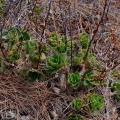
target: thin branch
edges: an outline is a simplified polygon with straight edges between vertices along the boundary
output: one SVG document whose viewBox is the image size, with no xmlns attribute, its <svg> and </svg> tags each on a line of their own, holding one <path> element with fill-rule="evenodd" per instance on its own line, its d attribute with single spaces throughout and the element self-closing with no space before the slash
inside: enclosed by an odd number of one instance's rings
<svg viewBox="0 0 120 120">
<path fill-rule="evenodd" d="M 73 61 L 73 55 L 72 50 L 73 46 L 72 37 L 72 32 L 71 19 L 71 14 L 70 1 L 69 4 L 68 8 L 69 16 L 69 21 L 70 33 L 71 46 L 71 69 L 70 69 L 72 73 Z"/>
<path fill-rule="evenodd" d="M 66 21 L 67 23 L 66 19 L 66 15 L 65 10 L 63 15 L 62 13 L 60 14 L 63 22 L 62 23 L 63 28 L 63 32 L 65 36 L 66 37 L 67 37 L 66 24 L 67 24 Z M 67 53 L 67 40 L 66 38 L 65 45 L 65 50 Z M 61 12 L 62 10 L 60 0 L 59 1 L 59 6 Z"/>
<path fill-rule="evenodd" d="M 41 40 L 40 41 L 42 42 L 43 37 L 47 23 L 48 18 L 50 13 L 51 5 L 51 3 L 53 2 L 49 1 L 49 6 L 47 15 L 45 21 L 42 32 L 41 36 Z"/>
<path fill-rule="evenodd" d="M 53 2 L 49 1 L 49 6 L 47 15 L 45 21 L 45 26 L 44 24 L 41 36 L 41 39 L 39 45 L 39 49 L 38 47 L 39 51 L 38 49 L 39 53 L 40 54 L 41 52 L 41 43 L 43 38 L 44 32 L 46 28 L 48 18 L 50 13 L 51 5 L 51 3 Z M 39 60 L 38 61 L 37 68 L 38 68 L 40 60 L 40 56 L 39 54 Z"/>
<path fill-rule="evenodd" d="M 97 26 L 97 27 L 94 34 L 91 39 L 87 49 L 87 51 L 84 57 L 84 63 L 86 61 L 90 48 L 93 41 L 97 33 L 100 26 L 103 21 L 104 15 L 105 17 L 105 13 L 107 6 L 107 0 L 105 0 L 105 3 L 103 13 L 98 25 Z M 108 11 L 107 10 L 107 12 L 108 12 Z"/>
</svg>

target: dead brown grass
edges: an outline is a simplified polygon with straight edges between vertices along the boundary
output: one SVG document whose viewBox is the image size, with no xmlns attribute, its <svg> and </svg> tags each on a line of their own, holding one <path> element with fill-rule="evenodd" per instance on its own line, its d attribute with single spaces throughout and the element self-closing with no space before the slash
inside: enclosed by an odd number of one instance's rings
<svg viewBox="0 0 120 120">
<path fill-rule="evenodd" d="M 5 117 L 11 109 L 15 115 L 17 120 L 21 119 L 22 113 L 27 112 L 31 120 L 65 120 L 69 113 L 74 112 L 71 108 L 71 103 L 74 97 L 79 97 L 84 98 L 84 91 L 80 91 L 72 95 L 73 90 L 64 91 L 59 90 L 59 83 L 54 79 L 45 81 L 40 83 L 36 81 L 34 84 L 30 84 L 27 80 L 20 78 L 20 76 L 16 75 L 14 71 L 8 70 L 4 72 L 6 73 L 0 75 L 0 114 Z M 83 32 L 87 32 L 92 36 L 95 31 L 94 31 L 97 26 L 103 11 L 104 4 L 104 0 L 93 1 L 87 0 L 55 0 L 51 6 L 50 15 L 49 15 L 43 37 L 43 41 L 47 40 L 51 33 L 55 32 L 60 34 L 64 34 L 70 38 L 70 24 L 72 31 L 72 39 L 79 39 L 79 34 Z M 119 18 L 120 16 L 119 12 L 118 5 L 115 1 L 109 0 L 108 3 L 110 3 L 108 14 L 106 10 L 106 18 L 101 25 L 95 38 L 97 42 L 93 44 L 94 50 L 103 63 L 109 68 L 116 67 L 119 71 L 120 53 L 119 55 L 120 49 L 119 41 L 120 37 L 120 22 Z M 6 19 L 6 24 L 4 30 L 9 26 L 21 26 L 31 34 L 31 40 L 41 40 L 41 35 L 45 22 L 46 15 L 48 11 L 49 0 L 36 0 L 37 4 L 41 6 L 42 11 L 41 18 L 37 20 L 37 23 L 33 20 L 28 19 L 27 15 L 27 11 L 26 7 L 33 5 L 35 1 L 31 0 L 27 5 L 21 4 L 25 7 L 20 6 L 21 2 L 17 1 L 18 4 L 14 4 L 10 10 L 7 18 Z M 100 116 L 96 117 L 89 113 L 84 108 L 81 112 L 85 120 L 101 120 L 106 119 L 106 115 L 105 111 L 101 112 Z M 110 103 L 108 108 L 115 107 L 115 111 L 114 111 L 109 114 L 109 118 L 112 120 L 117 118 L 112 117 L 114 113 L 118 117 L 116 110 L 115 103 Z M 97 90 L 102 92 L 105 98 L 107 93 L 105 93 L 104 89 Z M 117 55 L 118 53 L 118 57 L 111 62 L 111 59 Z M 68 9 L 70 4 L 70 16 Z M 71 24 L 68 23 L 70 18 Z M 106 99 L 106 105 L 108 100 Z M 48 87 L 49 82 L 50 86 Z M 110 97 L 112 96 L 107 96 Z"/>
</svg>

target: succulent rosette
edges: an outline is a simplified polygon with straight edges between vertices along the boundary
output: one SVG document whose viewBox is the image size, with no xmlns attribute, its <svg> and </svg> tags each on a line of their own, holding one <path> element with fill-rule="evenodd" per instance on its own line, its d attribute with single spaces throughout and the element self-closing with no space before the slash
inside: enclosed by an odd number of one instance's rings
<svg viewBox="0 0 120 120">
<path fill-rule="evenodd" d="M 74 89 L 78 89 L 79 86 L 81 81 L 81 78 L 78 72 L 74 72 L 76 73 L 69 74 L 68 79 L 68 83 L 70 83 L 73 87 Z"/>
<path fill-rule="evenodd" d="M 9 56 L 9 61 L 11 62 L 15 62 L 20 59 L 20 55 L 17 51 L 11 50 L 9 53 L 8 58 Z"/>
<path fill-rule="evenodd" d="M 65 54 L 55 54 L 51 56 L 48 58 L 47 64 L 46 62 L 46 66 L 48 69 L 48 73 L 54 74 L 58 72 L 59 72 L 60 69 L 64 67 L 65 63 Z"/>
<path fill-rule="evenodd" d="M 69 116 L 67 120 L 82 120 L 84 119 L 80 116 L 82 115 L 77 114 L 73 114 Z"/>
<path fill-rule="evenodd" d="M 83 101 L 81 99 L 78 98 L 74 99 L 74 100 L 72 105 L 75 110 L 79 110 L 81 108 Z"/>
<path fill-rule="evenodd" d="M 95 93 L 94 93 L 90 95 L 88 99 L 89 105 L 88 104 L 89 108 L 89 109 L 92 113 L 93 111 L 94 116 L 95 115 L 99 114 L 99 111 L 104 108 L 105 104 L 104 105 L 104 100 L 103 96 L 101 96 Z"/>
</svg>

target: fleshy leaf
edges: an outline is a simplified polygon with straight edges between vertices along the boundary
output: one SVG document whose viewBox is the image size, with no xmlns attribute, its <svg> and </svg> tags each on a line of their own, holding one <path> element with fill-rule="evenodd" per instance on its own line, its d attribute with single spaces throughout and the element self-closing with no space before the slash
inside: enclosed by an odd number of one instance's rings
<svg viewBox="0 0 120 120">
<path fill-rule="evenodd" d="M 69 116 L 67 120 L 83 120 L 83 119 L 80 114 L 73 114 Z"/>
<path fill-rule="evenodd" d="M 99 109 L 98 111 L 97 109 L 93 111 L 94 116 L 95 115 L 98 115 L 99 113 Z"/>
<path fill-rule="evenodd" d="M 27 32 L 23 32 L 23 38 L 25 41 L 30 40 L 30 36 Z"/>
<path fill-rule="evenodd" d="M 104 97 L 95 93 L 94 93 L 90 95 L 88 99 L 89 100 L 89 104 L 88 104 L 90 111 L 94 113 L 95 111 L 95 114 L 97 109 L 99 111 L 104 108 L 105 104 L 104 101 Z"/>
<path fill-rule="evenodd" d="M 63 66 L 64 68 L 65 60 L 66 62 L 66 58 L 65 54 L 55 54 L 51 56 L 48 58 L 48 60 L 46 64 L 47 69 L 48 67 L 48 72 L 52 74 L 54 74 L 58 72 Z"/>
<path fill-rule="evenodd" d="M 34 83 L 36 80 L 40 81 L 44 78 L 42 73 L 34 69 L 30 70 L 28 72 L 28 78 L 29 82 Z"/>
<path fill-rule="evenodd" d="M 75 88 L 73 89 L 78 89 L 79 86 L 81 81 L 81 78 L 78 72 L 74 72 L 76 73 L 69 74 L 68 79 L 68 83 L 69 83 Z"/>
<path fill-rule="evenodd" d="M 16 51 L 11 50 L 9 54 L 9 58 L 10 62 L 15 62 L 20 59 L 20 54 Z"/>
<path fill-rule="evenodd" d="M 84 80 L 84 84 L 87 88 L 88 86 L 88 89 L 92 88 L 93 86 L 90 82 L 89 80 Z"/>
<path fill-rule="evenodd" d="M 89 82 L 93 85 L 97 85 L 95 86 L 100 85 L 100 81 L 94 80 L 96 81 L 91 81 Z"/>
<path fill-rule="evenodd" d="M 86 49 L 88 46 L 90 40 L 89 39 L 89 35 L 85 33 L 81 33 L 83 34 L 80 34 L 80 41 L 83 49 Z"/>
<path fill-rule="evenodd" d="M 75 98 L 72 105 L 75 110 L 77 110 L 81 108 L 83 101 L 82 100 L 77 98 L 76 100 Z"/>
<path fill-rule="evenodd" d="M 90 79 L 90 78 L 94 73 L 93 69 L 91 72 L 90 70 L 90 72 L 86 74 L 86 78 L 89 79 Z"/>
</svg>

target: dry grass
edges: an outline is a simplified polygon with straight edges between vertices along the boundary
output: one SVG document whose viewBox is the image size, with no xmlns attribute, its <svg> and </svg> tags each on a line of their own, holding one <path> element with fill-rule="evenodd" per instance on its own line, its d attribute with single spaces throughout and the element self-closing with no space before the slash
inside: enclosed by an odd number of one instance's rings
<svg viewBox="0 0 120 120">
<path fill-rule="evenodd" d="M 28 114 L 31 120 L 65 120 L 69 113 L 74 112 L 71 108 L 71 103 L 74 97 L 78 97 L 85 98 L 84 93 L 86 92 L 80 90 L 79 92 L 75 93 L 69 90 L 61 91 L 59 83 L 59 78 L 57 78 L 39 83 L 40 82 L 35 82 L 34 84 L 30 84 L 28 81 L 23 79 L 19 76 L 15 74 L 14 69 L 8 70 L 6 69 L 5 73 L 0 75 L 0 112 L 1 116 L 7 116 L 8 112 L 11 111 L 15 114 L 16 120 L 21 120 L 22 114 Z M 79 39 L 79 34 L 83 32 L 87 32 L 92 37 L 98 24 L 103 11 L 104 5 L 105 0 L 98 0 L 96 3 L 96 0 L 56 0 L 52 1 L 50 13 L 47 21 L 46 26 L 42 40 L 46 41 L 52 32 L 63 34 L 67 36 L 75 39 Z M 106 16 L 102 24 L 101 24 L 95 37 L 93 45 L 94 51 L 101 60 L 108 70 L 109 69 L 115 68 L 119 71 L 120 55 L 119 57 L 120 47 L 119 43 L 120 33 L 120 22 L 119 18 L 120 16 L 119 12 L 118 5 L 116 1 L 108 0 L 109 11 L 105 13 Z M 7 17 L 5 19 L 6 23 L 4 29 L 4 30 L 9 26 L 21 26 L 31 34 L 32 40 L 41 40 L 41 34 L 43 30 L 44 24 L 48 12 L 49 0 L 36 0 L 37 4 L 40 5 L 42 11 L 41 18 L 36 21 L 28 19 L 27 14 L 28 13 L 27 6 L 33 6 L 36 2 L 33 0 L 29 1 L 25 5 L 24 2 L 16 0 L 16 3 L 12 3 Z M 85 119 L 86 120 L 117 120 L 118 112 L 117 114 L 115 103 L 111 97 L 110 93 L 109 88 L 98 88 L 98 92 L 101 92 L 105 98 L 106 104 L 107 105 L 106 110 L 101 112 L 100 116 L 96 117 L 91 114 L 84 108 L 81 112 Z M 110 77 L 107 73 L 106 79 L 106 83 L 109 84 Z M 5 5 L 7 9 L 10 4 L 9 2 Z M 1 25 L 4 20 L 4 17 L 1 22 Z M 115 59 L 110 60 L 115 57 Z M 116 58 L 116 54 L 118 55 Z M 110 109 L 115 108 L 112 110 Z"/>
</svg>

